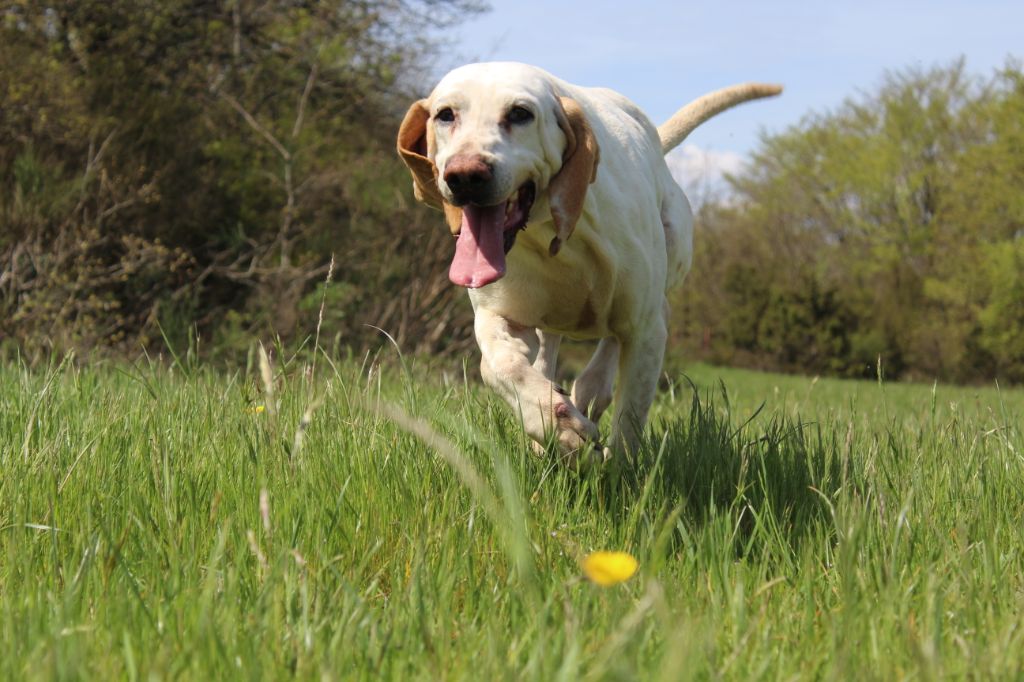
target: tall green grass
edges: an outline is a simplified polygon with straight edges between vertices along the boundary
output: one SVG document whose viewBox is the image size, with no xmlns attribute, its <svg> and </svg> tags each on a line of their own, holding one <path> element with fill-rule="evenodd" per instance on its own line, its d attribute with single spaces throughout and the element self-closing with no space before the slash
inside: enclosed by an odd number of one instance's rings
<svg viewBox="0 0 1024 682">
<path fill-rule="evenodd" d="M 534 455 L 509 410 L 474 382 L 417 367 L 387 368 L 321 358 L 317 376 L 299 360 L 271 365 L 272 402 L 257 370 L 225 375 L 192 363 L 80 366 L 68 362 L 45 369 L 0 368 L 0 679 L 445 679 L 460 680 L 1021 678 L 1024 674 L 1024 440 L 1020 428 L 1024 397 L 1020 391 L 841 382 L 695 367 L 667 382 L 653 413 L 645 447 L 619 477 L 574 473 Z M 610 589 L 583 580 L 578 559 L 596 549 L 626 549 L 640 560 L 640 575 Z"/>
</svg>

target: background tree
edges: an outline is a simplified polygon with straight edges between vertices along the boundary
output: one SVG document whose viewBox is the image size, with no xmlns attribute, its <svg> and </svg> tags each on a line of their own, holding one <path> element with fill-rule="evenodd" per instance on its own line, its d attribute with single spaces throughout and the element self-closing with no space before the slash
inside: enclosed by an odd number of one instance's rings
<svg viewBox="0 0 1024 682">
<path fill-rule="evenodd" d="M 747 170 L 731 180 L 736 195 L 727 202 L 703 207 L 698 220 L 696 267 L 680 297 L 685 321 L 678 340 L 692 352 L 714 360 L 796 371 L 871 376 L 880 357 L 890 376 L 975 380 L 997 376 L 1024 381 L 1021 254 L 1024 231 L 1024 154 L 1024 92 L 1021 69 L 1013 64 L 987 81 L 966 75 L 962 62 L 943 68 L 889 74 L 877 92 L 849 100 L 835 112 L 809 116 L 785 133 L 764 137 Z"/>
<path fill-rule="evenodd" d="M 462 298 L 445 285 L 443 268 L 433 261 L 447 257 L 448 240 L 437 219 L 407 200 L 407 179 L 394 159 L 394 131 L 432 56 L 434 31 L 480 9 L 472 0 L 375 2 L 92 0 L 40 3 L 8 0 L 0 4 L 0 179 L 1 335 L 25 350 L 74 347 L 135 349 L 161 343 L 163 335 L 180 344 L 193 327 L 219 350 L 233 350 L 254 334 L 279 334 L 286 338 L 308 333 L 320 299 L 315 284 L 324 279 L 332 252 L 337 255 L 325 333 L 357 345 L 368 333 L 364 322 L 383 326 L 420 349 L 460 339 L 466 313 Z"/>
</svg>

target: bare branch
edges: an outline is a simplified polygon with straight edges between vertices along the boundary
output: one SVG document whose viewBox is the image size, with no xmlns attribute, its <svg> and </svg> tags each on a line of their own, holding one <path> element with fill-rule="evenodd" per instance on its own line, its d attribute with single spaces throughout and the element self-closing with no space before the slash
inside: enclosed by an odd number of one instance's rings
<svg viewBox="0 0 1024 682">
<path fill-rule="evenodd" d="M 291 154 L 274 135 L 261 124 L 231 95 L 223 91 L 217 91 L 217 95 L 226 101 L 245 119 L 248 124 L 269 142 L 283 159 L 287 162 L 291 162 Z"/>
<path fill-rule="evenodd" d="M 300 100 L 296 118 L 292 132 L 292 138 L 296 139 L 301 131 L 306 107 L 309 97 L 319 72 L 319 57 L 323 46 L 317 51 L 317 55 L 311 68 Z"/>
</svg>

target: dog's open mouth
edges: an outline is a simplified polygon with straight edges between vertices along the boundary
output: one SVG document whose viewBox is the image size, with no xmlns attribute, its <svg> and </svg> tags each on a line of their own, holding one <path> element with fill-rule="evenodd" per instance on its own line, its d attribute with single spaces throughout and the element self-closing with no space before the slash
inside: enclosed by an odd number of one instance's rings
<svg viewBox="0 0 1024 682">
<path fill-rule="evenodd" d="M 468 204 L 462 207 L 462 222 L 456 245 L 456 251 L 449 270 L 449 278 L 454 284 L 470 288 L 479 288 L 500 279 L 505 273 L 505 256 L 513 246 L 518 232 L 525 228 L 535 197 L 535 184 L 531 180 L 523 185 L 505 202 L 491 206 L 479 206 Z"/>
</svg>

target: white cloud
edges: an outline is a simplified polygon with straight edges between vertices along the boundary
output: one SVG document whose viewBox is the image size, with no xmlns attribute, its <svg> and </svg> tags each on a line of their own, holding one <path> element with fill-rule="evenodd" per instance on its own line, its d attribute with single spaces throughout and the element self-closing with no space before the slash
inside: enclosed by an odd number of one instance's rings
<svg viewBox="0 0 1024 682">
<path fill-rule="evenodd" d="M 692 144 L 685 144 L 666 155 L 666 162 L 672 175 L 684 190 L 691 203 L 695 208 L 710 199 L 726 199 L 731 191 L 724 178 L 725 174 L 736 174 L 741 172 L 746 164 L 745 157 L 735 152 L 704 149 Z"/>
</svg>

